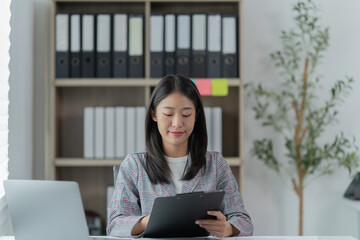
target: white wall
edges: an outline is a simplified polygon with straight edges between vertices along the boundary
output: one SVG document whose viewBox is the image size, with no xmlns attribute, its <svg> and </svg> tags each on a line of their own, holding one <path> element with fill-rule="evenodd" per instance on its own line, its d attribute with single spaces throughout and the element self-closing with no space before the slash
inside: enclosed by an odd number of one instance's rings
<svg viewBox="0 0 360 240">
<path fill-rule="evenodd" d="M 245 96 L 244 103 L 244 166 L 245 170 L 244 183 L 244 194 L 245 204 L 254 222 L 256 235 L 296 235 L 298 231 L 298 199 L 291 187 L 289 180 L 283 181 L 260 161 L 251 156 L 249 152 L 255 139 L 263 137 L 272 137 L 277 145 L 276 151 L 281 157 L 282 142 L 273 132 L 262 127 L 260 123 L 254 121 L 253 100 Z M 335 80 L 342 79 L 347 75 L 355 78 L 354 88 L 351 95 L 340 108 L 339 124 L 330 127 L 326 135 L 331 136 L 342 131 L 347 135 L 353 134 L 356 138 L 360 147 L 360 111 L 358 105 L 360 101 L 360 43 L 360 17 L 358 13 L 360 9 L 360 2 L 356 0 L 339 1 L 335 0 L 317 0 L 317 4 L 321 9 L 321 23 L 330 27 L 330 46 L 317 73 L 323 74 L 322 82 L 323 90 L 319 91 L 319 101 L 324 99 Z M 243 7 L 243 65 L 245 82 L 261 82 L 276 86 L 280 78 L 268 54 L 280 48 L 279 36 L 282 30 L 287 30 L 294 26 L 293 15 L 291 7 L 295 1 L 283 0 L 244 0 Z M 351 178 L 345 170 L 339 170 L 334 174 L 320 178 L 309 185 L 305 190 L 304 235 L 351 235 L 358 238 L 357 225 L 356 212 L 344 203 L 342 196 Z"/>
<path fill-rule="evenodd" d="M 45 58 L 47 49 L 49 5 L 51 1 L 43 0 L 34 0 L 30 1 L 13 0 L 12 9 L 12 34 L 10 96 L 10 145 L 9 154 L 11 161 L 9 165 L 11 178 L 42 178 L 43 147 L 43 121 L 42 117 L 44 102 L 42 88 L 47 71 Z M 244 198 L 246 207 L 255 223 L 255 235 L 296 235 L 298 231 L 298 204 L 297 199 L 288 182 L 283 182 L 261 162 L 249 154 L 253 140 L 265 136 L 272 136 L 275 140 L 280 141 L 272 132 L 261 127 L 259 123 L 254 121 L 254 114 L 251 109 L 253 102 L 245 96 L 244 103 L 244 159 Z M 323 88 L 329 87 L 336 80 L 348 75 L 355 77 L 356 83 L 353 92 L 340 109 L 340 124 L 329 129 L 329 135 L 337 133 L 342 130 L 347 134 L 354 134 L 360 143 L 360 112 L 357 104 L 360 100 L 360 66 L 360 26 L 360 2 L 356 0 L 317 0 L 322 9 L 321 15 L 323 24 L 330 26 L 330 47 L 319 70 L 323 74 Z M 243 64 L 245 82 L 277 82 L 276 70 L 269 58 L 269 54 L 280 47 L 279 39 L 280 31 L 289 29 L 292 24 L 291 4 L 295 1 L 283 0 L 243 0 Z M 305 222 L 304 231 L 306 235 L 348 235 L 357 236 L 357 221 L 355 212 L 343 203 L 342 196 L 351 179 L 346 171 L 340 171 L 332 175 L 324 177 L 312 183 L 305 191 Z"/>
<path fill-rule="evenodd" d="M 47 94 L 51 94 L 46 89 L 48 85 L 47 82 L 49 78 L 49 55 L 50 35 L 49 31 L 50 27 L 50 21 L 51 1 L 47 0 L 32 0 L 34 5 L 34 21 L 35 25 L 34 30 L 34 57 L 33 55 L 34 63 L 34 97 L 33 101 L 34 105 L 34 114 L 33 118 L 34 124 L 33 123 L 34 129 L 33 136 L 34 142 L 33 151 L 34 164 L 33 175 L 35 179 L 44 179 L 45 144 L 44 139 L 45 131 L 44 127 L 45 123 L 45 106 L 50 103 L 44 103 L 45 96 Z"/>
</svg>

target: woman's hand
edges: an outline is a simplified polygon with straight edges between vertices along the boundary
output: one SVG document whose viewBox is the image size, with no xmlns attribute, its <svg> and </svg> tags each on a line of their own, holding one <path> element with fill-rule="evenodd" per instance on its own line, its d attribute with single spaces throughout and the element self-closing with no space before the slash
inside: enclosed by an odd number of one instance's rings
<svg viewBox="0 0 360 240">
<path fill-rule="evenodd" d="M 218 237 L 228 237 L 236 235 L 240 234 L 239 233 L 239 231 L 228 222 L 226 221 L 226 217 L 219 211 L 208 211 L 207 214 L 216 217 L 216 219 L 207 219 L 197 220 L 195 223 L 199 225 L 201 227 L 205 229 L 210 233 Z"/>
<path fill-rule="evenodd" d="M 134 226 L 131 232 L 131 235 L 135 236 L 140 234 L 144 232 L 147 226 L 150 215 L 148 215 L 144 217 L 139 220 Z"/>
</svg>

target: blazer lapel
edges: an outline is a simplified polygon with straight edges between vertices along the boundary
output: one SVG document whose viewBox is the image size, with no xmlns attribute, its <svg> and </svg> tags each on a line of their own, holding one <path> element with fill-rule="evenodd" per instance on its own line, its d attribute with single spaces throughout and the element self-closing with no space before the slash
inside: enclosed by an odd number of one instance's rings
<svg viewBox="0 0 360 240">
<path fill-rule="evenodd" d="M 201 169 L 194 178 L 190 180 L 186 181 L 184 181 L 182 188 L 182 192 L 185 193 L 193 192 L 198 183 L 199 183 L 200 179 Z"/>
<path fill-rule="evenodd" d="M 182 188 L 182 192 L 185 193 L 193 192 L 195 188 L 199 182 L 201 178 L 201 174 L 202 170 L 201 168 L 199 171 L 193 179 L 189 180 L 183 182 Z M 191 157 L 189 153 L 188 162 L 188 166 L 191 166 Z"/>
<path fill-rule="evenodd" d="M 167 195 L 168 196 L 172 196 L 176 195 L 174 184 L 171 181 L 170 183 L 162 184 L 160 184 L 161 187 Z"/>
</svg>

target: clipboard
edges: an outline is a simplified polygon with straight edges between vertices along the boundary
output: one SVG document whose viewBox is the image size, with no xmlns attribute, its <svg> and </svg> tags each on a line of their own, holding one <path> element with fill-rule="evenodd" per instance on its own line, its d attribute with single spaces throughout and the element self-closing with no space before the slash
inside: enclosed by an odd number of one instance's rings
<svg viewBox="0 0 360 240">
<path fill-rule="evenodd" d="M 209 232 L 197 225 L 194 221 L 201 219 L 214 219 L 215 217 L 207 214 L 207 210 L 219 210 L 224 196 L 224 191 L 216 191 L 214 192 L 197 192 L 181 194 L 169 197 L 160 197 L 155 199 L 148 224 L 143 237 L 150 238 L 188 237 L 197 237 L 208 236 Z"/>
</svg>

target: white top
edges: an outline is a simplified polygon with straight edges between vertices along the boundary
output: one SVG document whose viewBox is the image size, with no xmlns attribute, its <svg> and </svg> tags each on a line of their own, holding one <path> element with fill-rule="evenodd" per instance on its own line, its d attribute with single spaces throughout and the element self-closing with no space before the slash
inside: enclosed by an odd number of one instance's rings
<svg viewBox="0 0 360 240">
<path fill-rule="evenodd" d="M 175 186 L 175 190 L 177 194 L 181 193 L 182 191 L 182 179 L 185 167 L 187 162 L 188 156 L 181 157 L 177 158 L 172 158 L 165 156 L 165 158 L 170 168 L 171 172 L 171 177 L 173 182 Z"/>
</svg>

